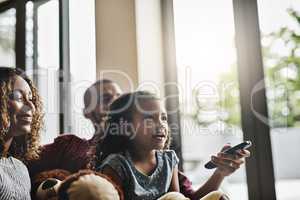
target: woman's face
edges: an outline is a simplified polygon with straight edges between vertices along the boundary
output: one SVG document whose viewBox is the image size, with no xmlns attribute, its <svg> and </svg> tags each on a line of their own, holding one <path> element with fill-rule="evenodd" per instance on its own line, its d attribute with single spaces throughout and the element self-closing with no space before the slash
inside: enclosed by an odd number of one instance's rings
<svg viewBox="0 0 300 200">
<path fill-rule="evenodd" d="M 35 107 L 32 101 L 32 92 L 30 87 L 28 83 L 21 77 L 17 75 L 16 75 L 13 80 L 12 92 L 9 95 L 9 99 L 8 103 L 9 109 L 10 124 L 10 128 L 9 133 L 10 133 L 12 137 L 27 134 L 31 132 L 31 127 L 33 119 L 33 116 L 35 112 Z"/>
</svg>

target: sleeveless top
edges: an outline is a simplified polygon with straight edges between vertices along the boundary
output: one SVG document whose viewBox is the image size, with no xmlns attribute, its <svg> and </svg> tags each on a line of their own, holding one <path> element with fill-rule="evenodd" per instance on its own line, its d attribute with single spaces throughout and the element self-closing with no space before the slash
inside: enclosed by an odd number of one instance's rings
<svg viewBox="0 0 300 200">
<path fill-rule="evenodd" d="M 123 183 L 123 187 L 125 198 L 127 200 L 155 200 L 166 193 L 167 193 L 170 187 L 172 178 L 173 171 L 179 161 L 178 158 L 173 150 L 164 150 L 162 151 L 156 151 L 156 156 L 157 164 L 151 175 L 146 175 L 142 173 L 136 169 L 128 152 L 121 154 L 114 154 L 110 155 L 106 158 L 98 169 L 100 172 L 107 166 L 111 167 L 119 177 Z"/>
</svg>

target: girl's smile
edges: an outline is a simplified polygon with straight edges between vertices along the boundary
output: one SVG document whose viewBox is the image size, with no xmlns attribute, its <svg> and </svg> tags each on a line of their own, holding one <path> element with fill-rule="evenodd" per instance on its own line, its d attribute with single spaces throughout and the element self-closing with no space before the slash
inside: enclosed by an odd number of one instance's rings
<svg viewBox="0 0 300 200">
<path fill-rule="evenodd" d="M 133 139 L 133 143 L 141 148 L 150 150 L 157 149 L 163 149 L 167 140 L 168 132 L 167 115 L 164 109 L 160 104 L 159 100 L 151 99 L 152 100 L 147 100 L 140 102 L 133 114 L 133 126 L 136 131 L 135 138 Z"/>
</svg>

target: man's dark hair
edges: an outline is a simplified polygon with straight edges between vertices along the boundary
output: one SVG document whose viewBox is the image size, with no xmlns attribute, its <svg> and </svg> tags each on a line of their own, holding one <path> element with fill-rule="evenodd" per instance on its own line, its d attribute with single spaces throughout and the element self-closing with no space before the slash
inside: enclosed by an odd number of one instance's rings
<svg viewBox="0 0 300 200">
<path fill-rule="evenodd" d="M 95 94 L 93 91 L 97 91 L 97 89 L 96 88 L 101 85 L 106 84 L 114 84 L 115 82 L 109 79 L 101 79 L 99 80 L 94 83 L 85 91 L 84 96 L 84 103 L 85 107 L 88 107 L 89 103 L 90 105 L 91 99 L 91 98 L 95 98 L 95 95 L 97 99 L 98 97 L 98 93 Z"/>
</svg>

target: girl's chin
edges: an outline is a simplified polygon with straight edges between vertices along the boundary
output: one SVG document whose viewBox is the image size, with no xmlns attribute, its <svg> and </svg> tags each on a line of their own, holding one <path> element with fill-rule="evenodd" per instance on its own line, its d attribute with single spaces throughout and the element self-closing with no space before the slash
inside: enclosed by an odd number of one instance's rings
<svg viewBox="0 0 300 200">
<path fill-rule="evenodd" d="M 163 144 L 156 144 L 154 148 L 156 150 L 163 150 L 165 146 L 165 143 L 161 143 Z"/>
</svg>

